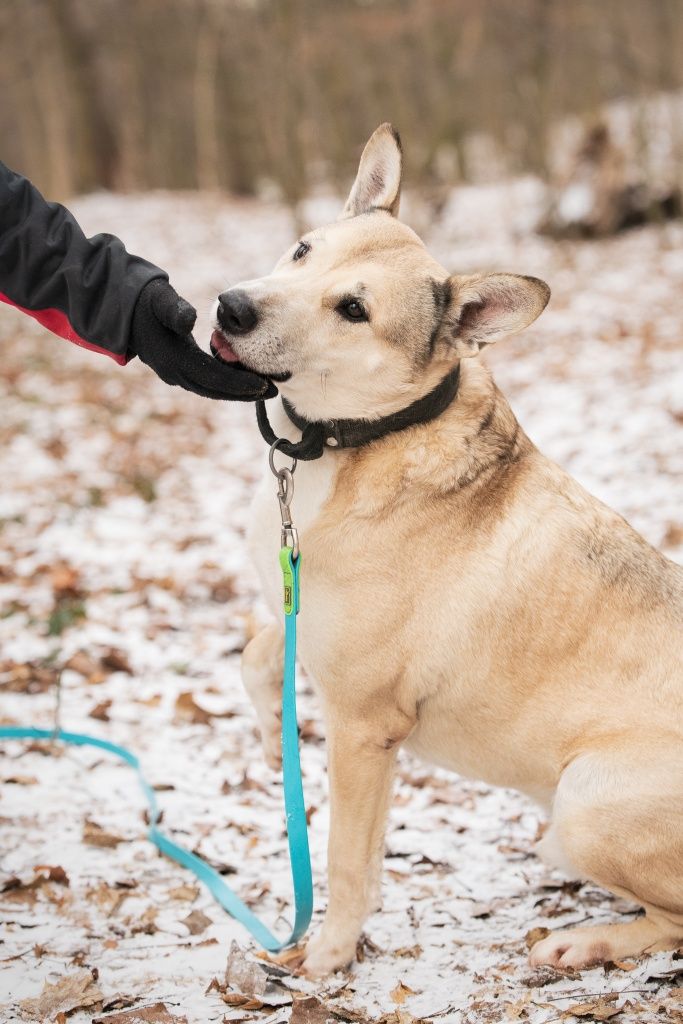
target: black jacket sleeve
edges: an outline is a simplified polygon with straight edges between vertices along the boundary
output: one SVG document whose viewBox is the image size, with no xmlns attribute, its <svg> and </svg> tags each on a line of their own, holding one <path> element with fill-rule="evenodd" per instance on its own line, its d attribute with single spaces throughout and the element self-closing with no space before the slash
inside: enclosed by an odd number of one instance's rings
<svg viewBox="0 0 683 1024">
<path fill-rule="evenodd" d="M 140 258 L 129 254 L 118 238 L 103 233 L 87 239 L 72 214 L 60 204 L 47 202 L 29 181 L 0 163 L 0 299 L 30 314 L 55 333 L 85 347 L 108 353 L 122 365 L 131 357 L 128 348 L 133 312 L 141 290 L 151 279 L 168 277 L 164 271 Z"/>
</svg>

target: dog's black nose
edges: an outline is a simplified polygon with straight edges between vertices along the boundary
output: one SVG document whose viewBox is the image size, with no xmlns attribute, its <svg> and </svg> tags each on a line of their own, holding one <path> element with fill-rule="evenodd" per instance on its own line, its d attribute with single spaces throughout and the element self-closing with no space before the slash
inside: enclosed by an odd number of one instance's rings
<svg viewBox="0 0 683 1024">
<path fill-rule="evenodd" d="M 217 319 L 222 329 L 228 334 L 245 334 L 249 332 L 256 326 L 258 319 L 256 308 L 246 292 L 238 288 L 234 288 L 221 294 L 219 300 Z"/>
</svg>

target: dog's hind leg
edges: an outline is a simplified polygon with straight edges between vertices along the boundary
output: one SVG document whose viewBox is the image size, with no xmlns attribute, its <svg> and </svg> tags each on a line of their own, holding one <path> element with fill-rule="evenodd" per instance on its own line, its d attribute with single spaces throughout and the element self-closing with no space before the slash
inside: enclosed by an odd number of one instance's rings
<svg viewBox="0 0 683 1024">
<path fill-rule="evenodd" d="M 577 756 L 565 769 L 556 794 L 552 827 L 553 843 L 562 847 L 566 864 L 574 867 L 577 875 L 588 878 L 645 909 L 646 914 L 630 922 L 559 930 L 535 945 L 530 954 L 531 963 L 578 969 L 602 962 L 638 956 L 683 945 L 683 745 L 679 737 L 660 733 L 650 737 L 617 737 Z"/>
<path fill-rule="evenodd" d="M 390 802 L 396 751 L 399 744 L 412 729 L 414 722 L 398 709 L 382 707 L 374 714 L 350 713 L 348 708 L 331 710 L 328 706 L 326 714 L 330 797 L 330 830 L 328 846 L 329 902 L 322 929 L 308 945 L 303 968 L 309 976 L 321 976 L 344 966 L 354 959 L 363 924 L 378 898 L 386 819 Z"/>
<path fill-rule="evenodd" d="M 241 666 L 243 682 L 257 713 L 265 759 L 270 767 L 277 770 L 281 764 L 282 681 L 284 636 L 281 628 L 274 623 L 262 629 L 247 645 L 243 653 Z"/>
</svg>

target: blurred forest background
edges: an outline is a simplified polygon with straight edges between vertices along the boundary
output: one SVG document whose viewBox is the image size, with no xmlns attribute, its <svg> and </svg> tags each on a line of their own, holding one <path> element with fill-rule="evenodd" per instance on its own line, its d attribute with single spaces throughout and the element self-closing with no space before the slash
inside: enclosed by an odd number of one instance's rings
<svg viewBox="0 0 683 1024">
<path fill-rule="evenodd" d="M 362 141 L 381 120 L 392 120 L 410 141 L 406 156 L 410 183 L 435 194 L 460 182 L 488 181 L 529 171 L 549 181 L 566 172 L 567 155 L 590 127 L 607 118 L 637 177 L 671 188 L 683 180 L 683 129 L 678 91 L 683 85 L 683 2 L 677 0 L 369 0 L 0 0 L 0 151 L 5 161 L 28 175 L 53 199 L 94 190 L 201 189 L 281 198 L 293 205 L 320 185 L 348 185 Z"/>
</svg>

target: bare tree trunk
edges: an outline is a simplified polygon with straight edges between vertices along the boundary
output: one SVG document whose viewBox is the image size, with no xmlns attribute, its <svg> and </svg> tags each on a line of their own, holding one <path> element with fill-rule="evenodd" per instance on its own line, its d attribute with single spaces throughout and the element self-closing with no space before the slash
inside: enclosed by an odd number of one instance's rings
<svg viewBox="0 0 683 1024">
<path fill-rule="evenodd" d="M 405 160 L 414 184 L 432 187 L 436 203 L 450 181 L 465 173 L 475 134 L 493 141 L 484 172 L 494 175 L 511 168 L 548 174 L 554 128 L 569 116 L 588 118 L 617 96 L 623 98 L 638 131 L 637 102 L 654 90 L 675 91 L 683 86 L 682 40 L 683 0 L 573 0 L 479 0 L 397 0 L 371 3 L 347 0 L 9 0 L 0 0 L 0 148 L 10 160 L 27 158 L 26 170 L 46 183 L 54 195 L 92 187 L 232 188 L 249 195 L 275 185 L 295 212 L 312 184 L 350 177 L 353 151 L 380 120 L 393 119 L 410 140 Z M 643 143 L 642 173 L 663 174 L 661 147 L 652 146 L 656 125 L 641 116 Z M 662 129 L 679 164 L 683 164 L 683 126 L 674 103 Z"/>
<path fill-rule="evenodd" d="M 552 65 L 551 40 L 553 9 L 553 0 L 534 0 L 532 16 L 535 27 L 535 42 L 532 60 L 532 71 L 535 90 L 535 103 L 536 113 L 530 139 L 531 158 L 533 167 L 543 177 L 547 179 L 549 174 L 548 146 L 552 107 L 551 84 Z"/>
<path fill-rule="evenodd" d="M 661 0 L 656 9 L 656 26 L 657 54 L 659 71 L 658 82 L 660 89 L 675 93 L 668 98 L 667 127 L 671 136 L 671 152 L 673 164 L 672 182 L 679 190 L 683 188 L 683 116 L 681 112 L 679 97 L 675 95 L 677 79 L 676 70 L 680 60 L 681 13 L 680 2 Z"/>
<path fill-rule="evenodd" d="M 220 41 L 220 25 L 214 0 L 204 0 L 201 8 L 197 39 L 195 72 L 194 77 L 194 111 L 196 154 L 196 178 L 199 189 L 217 192 L 220 188 L 220 167 L 217 112 L 217 77 Z"/>
<path fill-rule="evenodd" d="M 303 83 L 307 78 L 306 54 L 302 42 L 306 19 L 305 0 L 279 0 L 274 9 L 274 22 L 272 27 L 279 42 L 279 59 L 274 71 L 279 77 L 279 101 L 270 127 L 277 139 L 277 149 L 276 160 L 280 162 L 278 179 L 284 193 L 284 197 L 292 212 L 295 228 L 299 232 L 306 227 L 302 219 L 300 203 L 307 190 L 307 164 L 303 144 L 306 109 Z"/>
<path fill-rule="evenodd" d="M 118 187 L 125 191 L 133 190 L 146 184 L 144 157 L 146 147 L 143 103 L 141 95 L 142 90 L 140 71 L 138 63 L 140 51 L 138 47 L 130 45 L 130 35 L 138 37 L 138 27 L 135 22 L 136 6 L 135 2 L 127 4 L 127 16 L 118 23 L 118 38 L 116 74 L 121 109 L 125 110 L 125 115 L 116 121 L 120 139 L 119 152 Z M 124 7 L 124 0 L 118 0 L 119 7 Z"/>
<path fill-rule="evenodd" d="M 65 80 L 62 56 L 57 35 L 49 18 L 45 18 L 45 4 L 39 1 L 26 4 L 23 0 L 14 0 L 14 22 L 29 85 L 29 102 L 35 113 L 41 132 L 27 132 L 31 137 L 31 150 L 37 150 L 32 162 L 43 171 L 42 187 L 53 199 L 65 199 L 77 190 L 77 174 L 70 145 L 71 125 L 69 95 Z M 40 59 L 35 59 L 36 49 L 41 53 Z"/>
<path fill-rule="evenodd" d="M 113 189 L 117 188 L 120 154 L 118 138 L 103 94 L 102 85 L 95 62 L 96 47 L 84 29 L 76 0 L 60 0 L 55 3 L 49 2 L 48 6 L 58 35 L 67 70 L 72 80 L 71 92 L 78 110 L 77 128 L 81 133 L 81 157 L 84 171 L 82 185 L 89 188 L 98 185 Z"/>
</svg>

